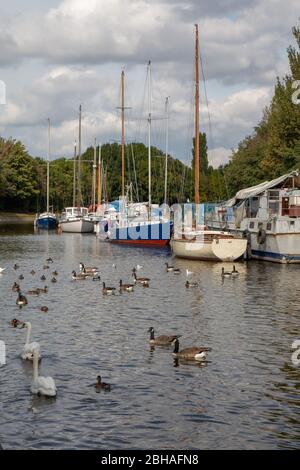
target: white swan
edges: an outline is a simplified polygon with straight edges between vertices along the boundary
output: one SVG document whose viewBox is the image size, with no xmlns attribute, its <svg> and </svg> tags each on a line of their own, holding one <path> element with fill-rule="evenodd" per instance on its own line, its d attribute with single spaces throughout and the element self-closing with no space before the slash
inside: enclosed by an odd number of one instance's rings
<svg viewBox="0 0 300 470">
<path fill-rule="evenodd" d="M 7 268 L 1 268 L 0 266 L 0 274 L 4 272 L 6 269 Z"/>
<path fill-rule="evenodd" d="M 43 377 L 38 375 L 39 359 L 40 355 L 39 348 L 34 348 L 33 353 L 33 381 L 31 387 L 31 393 L 37 395 L 41 395 L 51 397 L 55 397 L 57 393 L 56 385 L 52 377 Z"/>
<path fill-rule="evenodd" d="M 22 359 L 27 360 L 33 360 L 33 352 L 36 347 L 39 351 L 40 346 L 38 342 L 31 342 L 30 344 L 30 339 L 31 331 L 32 327 L 30 322 L 27 322 L 23 323 L 23 328 L 27 328 L 27 332 L 26 339 L 22 354 L 21 355 Z M 42 356 L 39 356 L 39 360 L 40 358 Z"/>
</svg>

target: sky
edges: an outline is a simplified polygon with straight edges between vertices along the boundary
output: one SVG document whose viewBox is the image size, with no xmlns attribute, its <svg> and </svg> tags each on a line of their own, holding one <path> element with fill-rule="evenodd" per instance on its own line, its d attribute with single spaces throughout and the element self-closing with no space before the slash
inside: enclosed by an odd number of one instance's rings
<svg viewBox="0 0 300 470">
<path fill-rule="evenodd" d="M 151 59 L 151 83 L 152 143 L 164 151 L 167 121 L 169 128 L 169 153 L 187 163 L 191 161 L 192 138 L 194 133 L 194 89 L 195 23 L 199 24 L 199 41 L 206 87 L 206 94 L 201 72 L 200 91 L 200 130 L 207 132 L 210 162 L 214 167 L 227 162 L 240 141 L 251 133 L 261 118 L 264 107 L 271 102 L 276 77 L 288 73 L 287 48 L 293 42 L 291 28 L 299 23 L 299 0 L 279 0 L 74 0 L 12 0 L 8 2 L 0 0 L 0 82 L 6 85 L 6 104 L 0 104 L 0 136 L 21 139 L 32 156 L 45 157 L 47 152 L 47 119 L 51 118 L 51 158 L 73 156 L 74 142 L 78 135 L 78 107 L 82 103 L 83 113 L 82 148 L 98 143 L 121 141 L 120 104 L 120 71 L 125 70 L 126 142 L 141 141 L 147 144 L 147 64 Z M 169 97 L 169 119 L 166 121 L 165 98 Z"/>
</svg>

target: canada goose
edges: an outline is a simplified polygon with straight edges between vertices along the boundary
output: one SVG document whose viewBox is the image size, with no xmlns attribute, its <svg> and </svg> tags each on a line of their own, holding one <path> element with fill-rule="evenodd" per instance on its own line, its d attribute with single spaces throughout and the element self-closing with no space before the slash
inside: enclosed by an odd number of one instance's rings
<svg viewBox="0 0 300 470">
<path fill-rule="evenodd" d="M 28 304 L 27 298 L 21 293 L 21 292 L 21 291 L 18 292 L 18 296 L 16 300 L 16 304 L 21 308 L 24 306 Z"/>
<path fill-rule="evenodd" d="M 38 289 L 34 289 L 36 290 L 31 290 L 27 291 L 27 295 L 33 295 L 38 296 L 40 294 L 40 290 Z"/>
<path fill-rule="evenodd" d="M 48 312 L 49 308 L 47 306 L 43 306 L 39 308 L 41 309 L 40 310 L 43 312 Z"/>
<path fill-rule="evenodd" d="M 102 288 L 103 295 L 111 295 L 115 293 L 116 288 L 112 287 L 106 287 L 105 282 L 103 282 L 103 290 Z"/>
<path fill-rule="evenodd" d="M 45 262 L 49 263 L 53 263 L 53 259 L 51 258 L 49 258 L 45 260 L 47 261 Z"/>
<path fill-rule="evenodd" d="M 46 286 L 43 288 L 38 288 L 37 290 L 41 293 L 47 293 L 48 291 L 48 287 Z"/>
<path fill-rule="evenodd" d="M 98 273 L 98 268 L 96 267 L 91 267 L 87 266 L 87 268 L 82 262 L 79 264 L 80 272 L 82 273 L 92 275 Z"/>
<path fill-rule="evenodd" d="M 134 284 L 124 284 L 123 285 L 122 280 L 119 281 L 120 291 L 123 291 L 132 292 L 134 288 Z"/>
<path fill-rule="evenodd" d="M 101 376 L 97 376 L 97 381 L 95 385 L 96 391 L 99 392 L 100 392 L 100 390 L 110 391 L 111 389 L 111 385 L 107 383 L 103 382 L 102 381 Z"/>
<path fill-rule="evenodd" d="M 86 280 L 88 276 L 86 275 L 88 274 L 82 273 L 77 274 L 75 270 L 73 270 L 72 273 L 72 280 Z"/>
<path fill-rule="evenodd" d="M 33 275 L 35 275 L 35 271 L 33 270 L 31 270 L 30 274 Z"/>
<path fill-rule="evenodd" d="M 15 270 L 19 269 L 19 265 L 15 264 L 13 268 Z"/>
<path fill-rule="evenodd" d="M 186 281 L 185 286 L 187 288 L 194 288 L 199 287 L 199 286 L 198 282 L 192 282 Z"/>
<path fill-rule="evenodd" d="M 56 283 L 57 281 L 57 280 L 54 276 L 51 280 L 52 283 Z"/>
<path fill-rule="evenodd" d="M 15 281 L 12 287 L 12 291 L 18 291 L 20 289 L 20 285 L 17 283 Z"/>
<path fill-rule="evenodd" d="M 149 278 L 139 277 L 139 279 L 136 275 L 136 272 L 134 271 L 132 275 L 133 275 L 134 279 L 134 284 L 138 283 L 144 286 L 145 287 L 149 287 L 149 283 L 150 279 Z"/>
<path fill-rule="evenodd" d="M 235 265 L 233 265 L 233 272 L 232 270 L 231 274 L 233 277 L 237 277 L 239 274 L 239 273 L 236 269 Z"/>
<path fill-rule="evenodd" d="M 44 265 L 43 268 L 44 269 L 49 269 L 49 266 L 48 265 Z"/>
<path fill-rule="evenodd" d="M 37 348 L 39 352 L 39 343 L 35 342 L 30 343 L 30 339 L 31 331 L 32 327 L 30 322 L 24 322 L 22 326 L 23 328 L 27 328 L 27 332 L 26 339 L 23 350 L 21 356 L 23 360 L 33 360 L 33 352 L 35 348 Z M 40 358 L 40 353 L 39 355 L 39 360 Z"/>
<path fill-rule="evenodd" d="M 166 267 L 166 271 L 169 272 L 174 271 L 174 266 L 169 266 L 168 262 L 165 263 Z"/>
<path fill-rule="evenodd" d="M 54 276 L 57 276 L 58 274 L 58 272 L 56 270 L 52 272 L 53 277 Z"/>
<path fill-rule="evenodd" d="M 22 274 L 18 276 L 20 277 L 17 279 L 21 280 L 24 280 L 24 276 Z"/>
<path fill-rule="evenodd" d="M 231 277 L 232 273 L 230 272 L 225 271 L 224 267 L 222 267 L 222 270 L 221 277 L 224 278 L 226 277 L 227 278 Z"/>
<path fill-rule="evenodd" d="M 45 281 L 46 280 L 46 276 L 44 275 L 42 275 L 40 279 L 41 281 Z"/>
<path fill-rule="evenodd" d="M 57 393 L 56 385 L 52 377 L 43 377 L 38 375 L 39 359 L 39 348 L 35 348 L 33 351 L 33 381 L 31 387 L 31 393 L 39 396 L 41 395 L 51 397 L 55 397 Z"/>
<path fill-rule="evenodd" d="M 150 332 L 150 337 L 149 342 L 151 345 L 170 346 L 174 340 L 180 337 L 182 335 L 161 335 L 155 338 L 154 332 L 154 328 L 152 327 L 150 327 L 148 331 L 149 334 Z"/>
<path fill-rule="evenodd" d="M 181 272 L 182 271 L 178 268 L 177 268 L 173 270 L 173 273 L 176 274 L 180 274 Z"/>
<path fill-rule="evenodd" d="M 5 268 L 1 268 L 0 266 L 0 274 L 1 274 L 7 269 Z"/>
<path fill-rule="evenodd" d="M 194 346 L 186 348 L 180 351 L 179 350 L 179 341 L 177 337 L 173 342 L 174 346 L 174 348 L 173 355 L 177 358 L 181 358 L 187 360 L 193 360 L 200 361 L 205 360 L 207 355 L 206 353 L 212 349 L 210 348 Z"/>
</svg>

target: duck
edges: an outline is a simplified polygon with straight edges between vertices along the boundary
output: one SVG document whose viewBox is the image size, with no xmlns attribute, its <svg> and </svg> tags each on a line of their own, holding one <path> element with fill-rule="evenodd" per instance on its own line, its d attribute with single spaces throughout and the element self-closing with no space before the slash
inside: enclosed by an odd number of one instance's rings
<svg viewBox="0 0 300 470">
<path fill-rule="evenodd" d="M 31 393 L 38 396 L 55 397 L 57 394 L 57 389 L 54 381 L 52 377 L 45 377 L 39 376 L 39 348 L 35 348 L 33 351 L 33 381 L 31 387 Z"/>
<path fill-rule="evenodd" d="M 89 276 L 88 275 L 84 273 L 79 273 L 78 275 L 74 269 L 72 272 L 72 280 L 87 280 L 85 279 Z"/>
<path fill-rule="evenodd" d="M 1 274 L 7 269 L 5 268 L 1 268 L 0 266 L 0 274 Z"/>
<path fill-rule="evenodd" d="M 192 360 L 201 361 L 205 360 L 207 356 L 207 352 L 211 351 L 211 348 L 203 347 L 193 346 L 183 349 L 179 352 L 179 341 L 176 337 L 173 341 L 174 348 L 173 355 L 174 357 L 183 359 L 188 360 Z"/>
<path fill-rule="evenodd" d="M 57 281 L 57 280 L 54 276 L 51 280 L 52 283 L 56 283 Z"/>
<path fill-rule="evenodd" d="M 19 269 L 19 265 L 18 264 L 14 264 L 13 270 L 14 269 L 15 270 Z"/>
<path fill-rule="evenodd" d="M 36 290 L 31 290 L 27 291 L 27 295 L 34 295 L 38 296 L 40 293 L 40 289 L 34 289 Z"/>
<path fill-rule="evenodd" d="M 112 287 L 106 287 L 105 282 L 103 282 L 103 290 L 102 288 L 103 295 L 111 295 L 115 293 L 116 288 Z"/>
<path fill-rule="evenodd" d="M 48 291 L 48 287 L 46 286 L 43 288 L 38 288 L 37 290 L 41 293 L 47 293 Z"/>
<path fill-rule="evenodd" d="M 25 344 L 23 348 L 23 353 L 22 351 L 21 358 L 24 360 L 33 360 L 33 352 L 36 347 L 39 351 L 40 346 L 38 342 L 31 342 L 30 344 L 30 338 L 32 327 L 31 323 L 29 322 L 24 322 L 22 326 L 22 328 L 27 328 L 27 332 Z M 41 358 L 39 354 L 39 359 Z"/>
<path fill-rule="evenodd" d="M 120 291 L 124 291 L 131 292 L 134 290 L 134 284 L 123 284 L 122 280 L 119 281 Z"/>
<path fill-rule="evenodd" d="M 50 257 L 46 259 L 46 262 L 49 263 L 53 263 L 53 259 Z"/>
<path fill-rule="evenodd" d="M 16 282 L 15 281 L 12 287 L 12 291 L 16 291 L 20 290 L 20 285 Z"/>
<path fill-rule="evenodd" d="M 37 273 L 33 270 L 31 270 L 30 273 L 31 275 L 35 275 Z"/>
<path fill-rule="evenodd" d="M 101 279 L 100 275 L 99 274 L 95 274 L 94 276 L 93 274 L 92 280 L 95 281 L 100 281 Z"/>
<path fill-rule="evenodd" d="M 88 266 L 86 267 L 82 262 L 79 264 L 80 272 L 82 273 L 90 275 L 94 275 L 94 274 L 98 273 L 98 268 L 96 267 L 92 267 Z"/>
<path fill-rule="evenodd" d="M 24 324 L 17 319 L 15 317 L 14 319 L 10 321 L 10 325 L 14 328 L 17 328 L 18 326 Z"/>
<path fill-rule="evenodd" d="M 149 280 L 149 278 L 139 277 L 139 279 L 136 275 L 136 272 L 134 271 L 132 275 L 133 275 L 134 279 L 134 284 L 138 283 L 144 286 L 145 287 L 149 287 L 150 278 Z"/>
<path fill-rule="evenodd" d="M 233 269 L 231 273 L 232 276 L 235 277 L 236 277 L 240 274 L 236 269 L 235 265 L 233 265 Z"/>
<path fill-rule="evenodd" d="M 227 271 L 226 272 L 223 266 L 222 269 L 221 277 L 224 278 L 226 277 L 227 278 L 231 277 L 232 273 Z"/>
<path fill-rule="evenodd" d="M 107 383 L 103 382 L 101 376 L 97 376 L 97 381 L 95 385 L 96 391 L 99 392 L 100 392 L 100 390 L 110 391 L 111 389 L 111 385 Z"/>
<path fill-rule="evenodd" d="M 199 287 L 199 286 L 198 282 L 190 282 L 187 280 L 185 284 L 185 287 L 188 288 L 194 288 Z"/>
<path fill-rule="evenodd" d="M 28 304 L 27 298 L 22 294 L 20 290 L 19 290 L 17 299 L 16 300 L 16 304 L 21 308 L 26 305 Z"/>
<path fill-rule="evenodd" d="M 43 268 L 44 269 L 49 269 L 49 266 L 48 265 L 44 265 Z"/>
<path fill-rule="evenodd" d="M 180 337 L 182 335 L 161 335 L 155 338 L 154 332 L 154 328 L 152 327 L 151 326 L 148 330 L 148 333 L 150 333 L 150 337 L 149 342 L 151 345 L 168 346 L 170 346 L 175 339 Z"/>
<path fill-rule="evenodd" d="M 53 277 L 54 276 L 57 276 L 58 274 L 58 272 L 56 270 L 52 272 Z"/>
<path fill-rule="evenodd" d="M 174 270 L 174 266 L 169 266 L 168 262 L 165 263 L 166 267 L 166 271 L 169 272 L 175 271 Z"/>
<path fill-rule="evenodd" d="M 17 279 L 21 280 L 24 280 L 24 276 L 22 274 L 18 276 L 20 277 Z"/>
<path fill-rule="evenodd" d="M 46 276 L 44 275 L 42 275 L 40 279 L 41 281 L 45 281 L 46 280 Z"/>
<path fill-rule="evenodd" d="M 182 271 L 178 268 L 175 268 L 173 271 L 174 274 L 180 274 L 181 272 Z"/>
<path fill-rule="evenodd" d="M 39 308 L 41 309 L 40 310 L 43 312 L 48 312 L 49 308 L 47 306 L 43 306 Z"/>
</svg>

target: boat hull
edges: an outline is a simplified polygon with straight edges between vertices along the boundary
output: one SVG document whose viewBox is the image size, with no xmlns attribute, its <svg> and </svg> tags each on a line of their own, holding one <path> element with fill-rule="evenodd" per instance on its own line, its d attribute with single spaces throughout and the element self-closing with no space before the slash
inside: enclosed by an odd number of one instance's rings
<svg viewBox="0 0 300 470">
<path fill-rule="evenodd" d="M 300 263 L 300 233 L 281 233 L 275 234 L 267 233 L 265 239 L 264 243 L 258 243 L 257 237 L 257 233 L 253 232 L 249 234 L 250 238 L 250 250 L 251 258 L 285 264 L 288 263 Z"/>
<path fill-rule="evenodd" d="M 206 240 L 204 235 L 203 240 L 171 239 L 171 247 L 175 256 L 188 259 L 211 261 L 233 261 L 241 257 L 245 253 L 247 246 L 247 240 L 230 238 L 226 238 L 210 240 Z"/>
<path fill-rule="evenodd" d="M 147 246 L 160 247 L 169 245 L 172 226 L 172 222 L 161 222 L 159 223 L 148 223 L 134 224 L 123 227 L 114 227 L 107 232 L 108 236 L 110 242 L 124 244 L 128 245 Z"/>
<path fill-rule="evenodd" d="M 70 220 L 62 221 L 60 222 L 60 226 L 63 232 L 72 233 L 90 233 L 94 232 L 94 222 L 89 220 L 81 219 L 77 219 L 79 220 Z"/>
<path fill-rule="evenodd" d="M 51 215 L 43 215 L 41 214 L 40 216 L 36 218 L 34 223 L 37 228 L 45 230 L 55 230 L 57 226 L 58 222 L 56 217 Z"/>
</svg>

